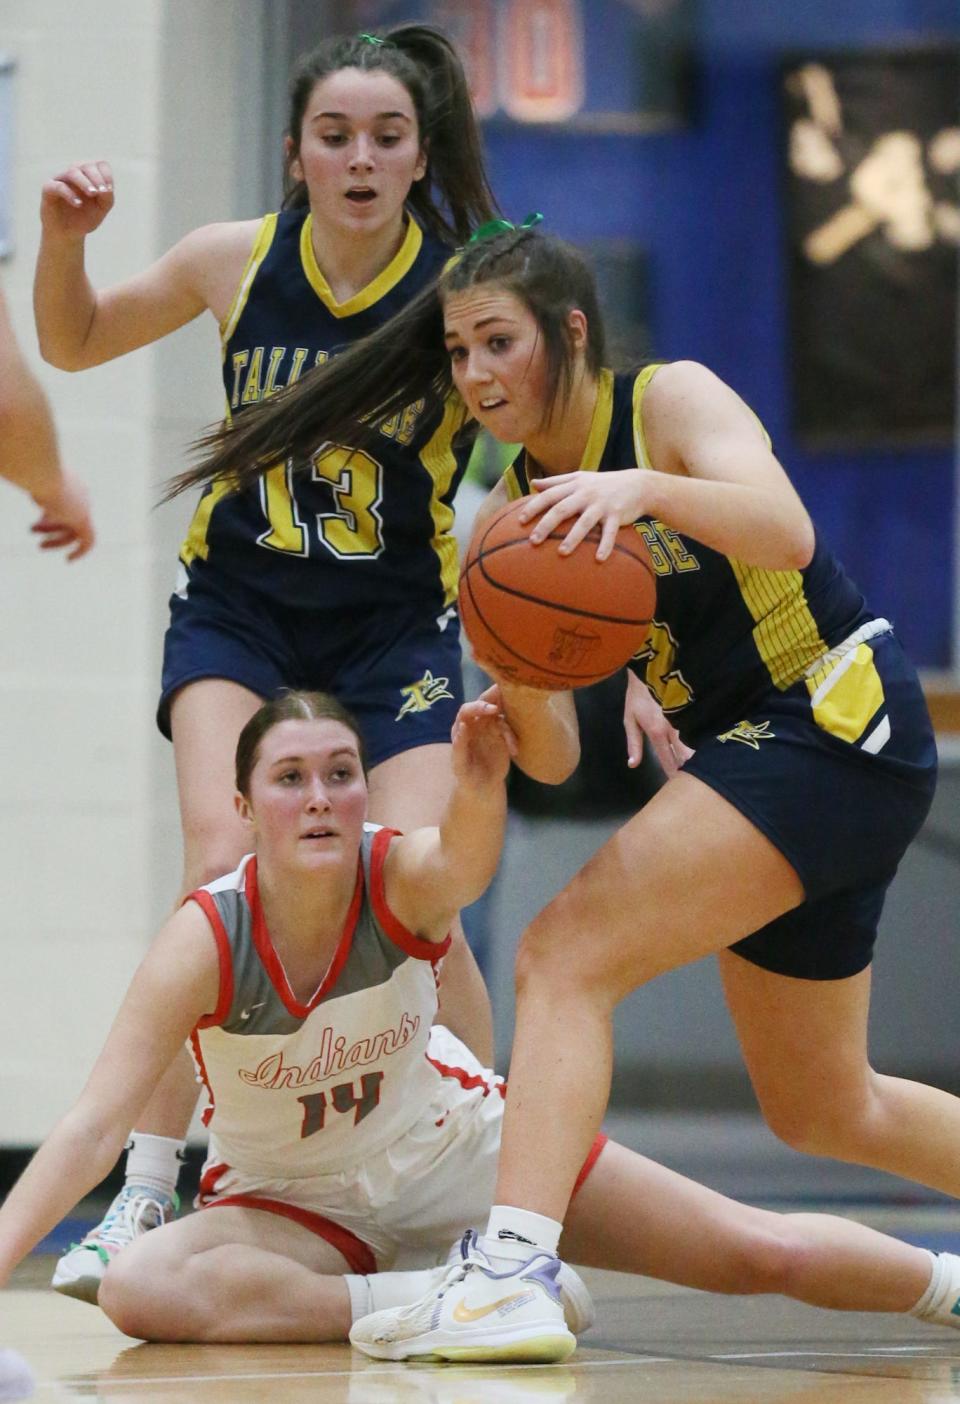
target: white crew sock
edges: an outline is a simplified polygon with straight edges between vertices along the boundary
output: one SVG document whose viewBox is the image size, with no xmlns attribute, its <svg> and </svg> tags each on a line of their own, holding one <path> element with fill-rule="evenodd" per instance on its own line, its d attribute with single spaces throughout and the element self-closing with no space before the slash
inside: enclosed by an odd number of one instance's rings
<svg viewBox="0 0 960 1404">
<path fill-rule="evenodd" d="M 434 1268 L 428 1270 L 379 1272 L 368 1275 L 345 1274 L 344 1278 L 350 1297 L 352 1323 L 372 1312 L 410 1305 L 426 1293 L 447 1270 Z"/>
<path fill-rule="evenodd" d="M 480 1241 L 480 1247 L 495 1266 L 529 1258 L 535 1248 L 556 1255 L 563 1224 L 546 1216 L 510 1206 L 494 1205 L 491 1210 L 486 1230 Z"/>
<path fill-rule="evenodd" d="M 127 1150 L 125 1184 L 140 1186 L 154 1190 L 168 1198 L 173 1198 L 184 1154 L 185 1141 L 133 1131 Z"/>
<path fill-rule="evenodd" d="M 914 1316 L 927 1321 L 960 1329 L 960 1256 L 945 1252 L 937 1254 L 931 1252 L 932 1272 L 930 1284 L 909 1313 Z"/>
</svg>

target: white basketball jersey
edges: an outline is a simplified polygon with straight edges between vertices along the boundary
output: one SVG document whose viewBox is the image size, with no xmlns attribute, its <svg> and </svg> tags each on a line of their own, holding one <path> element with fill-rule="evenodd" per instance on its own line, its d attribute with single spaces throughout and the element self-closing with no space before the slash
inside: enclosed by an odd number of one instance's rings
<svg viewBox="0 0 960 1404">
<path fill-rule="evenodd" d="M 296 1000 L 267 929 L 258 894 L 255 855 L 247 855 L 235 872 L 190 894 L 208 916 L 219 951 L 220 984 L 217 1008 L 191 1034 L 192 1052 L 210 1101 L 205 1115 L 217 1157 L 231 1166 L 274 1179 L 322 1174 L 353 1166 L 406 1131 L 416 1121 L 441 1075 L 426 1057 L 429 1032 L 436 1012 L 439 963 L 450 944 L 425 942 L 406 929 L 386 906 L 382 865 L 395 831 L 367 825 L 363 836 L 354 897 L 338 947 L 318 990 L 305 1005 Z"/>
</svg>

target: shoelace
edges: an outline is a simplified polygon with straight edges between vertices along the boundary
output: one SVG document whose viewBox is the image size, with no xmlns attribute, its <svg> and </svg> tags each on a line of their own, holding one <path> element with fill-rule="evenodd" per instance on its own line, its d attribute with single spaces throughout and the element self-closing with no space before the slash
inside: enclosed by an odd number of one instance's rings
<svg viewBox="0 0 960 1404">
<path fill-rule="evenodd" d="M 95 1250 L 103 1262 L 107 1262 L 109 1255 L 102 1245 L 107 1244 L 116 1249 L 142 1233 L 165 1222 L 165 1205 L 160 1200 L 132 1187 L 127 1187 L 105 1216 L 103 1223 L 78 1245 L 71 1245 L 71 1249 L 77 1246 Z M 175 1210 L 179 1205 L 175 1194 L 171 1202 Z"/>
</svg>

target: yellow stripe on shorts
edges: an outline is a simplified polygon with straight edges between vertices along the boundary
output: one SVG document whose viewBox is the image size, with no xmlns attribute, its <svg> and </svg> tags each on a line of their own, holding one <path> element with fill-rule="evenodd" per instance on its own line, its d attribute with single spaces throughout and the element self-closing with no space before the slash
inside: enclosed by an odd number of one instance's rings
<svg viewBox="0 0 960 1404">
<path fill-rule="evenodd" d="M 883 685 L 875 665 L 873 650 L 865 643 L 860 643 L 856 648 L 827 663 L 806 679 L 815 721 L 825 732 L 850 743 L 858 741 L 884 704 Z"/>
</svg>

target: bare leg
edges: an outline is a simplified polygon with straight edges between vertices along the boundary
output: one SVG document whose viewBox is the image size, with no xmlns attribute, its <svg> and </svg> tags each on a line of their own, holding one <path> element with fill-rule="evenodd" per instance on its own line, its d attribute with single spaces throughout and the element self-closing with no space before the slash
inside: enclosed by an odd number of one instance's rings
<svg viewBox="0 0 960 1404">
<path fill-rule="evenodd" d="M 822 1308 L 907 1312 L 915 1304 L 930 1282 L 931 1260 L 926 1252 L 848 1220 L 823 1214 L 780 1214 L 742 1205 L 614 1143 L 608 1143 L 570 1207 L 561 1244 L 561 1255 L 577 1263 L 671 1281 L 702 1290 L 736 1294 L 779 1293 Z"/>
<path fill-rule="evenodd" d="M 518 958 L 517 1029 L 511 1065 L 496 1203 L 531 1210 L 562 1222 L 577 1174 L 598 1129 L 607 1104 L 611 1065 L 611 1016 L 615 1004 L 632 989 L 659 974 L 728 945 L 800 903 L 803 896 L 800 880 L 778 850 L 734 808 L 695 778 L 681 774 L 668 784 L 600 850 L 525 932 Z"/>
<path fill-rule="evenodd" d="M 205 1210 L 151 1232 L 130 1245 L 111 1264 L 100 1287 L 99 1305 L 124 1333 L 152 1341 L 259 1342 L 346 1340 L 351 1322 L 350 1298 L 342 1275 L 350 1270 L 338 1251 L 298 1223 L 260 1210 L 229 1206 Z"/>
<path fill-rule="evenodd" d="M 402 830 L 437 824 L 452 785 L 451 748 L 447 745 L 431 745 L 416 748 L 392 757 L 373 769 L 370 776 L 370 816 L 372 820 Z M 462 924 L 458 918 L 451 929 L 452 943 L 444 963 L 437 1019 L 461 1039 L 484 1065 L 493 1066 L 494 1054 L 492 1012 L 485 983 L 464 935 Z"/>
<path fill-rule="evenodd" d="M 891 1172 L 960 1197 L 960 1098 L 911 1080 L 878 1074 L 868 1063 L 867 1032 L 871 979 L 869 969 L 842 981 L 814 981 L 790 978 L 768 972 L 726 951 L 719 962 L 727 1001 L 736 1026 L 747 1067 L 767 1123 L 782 1140 L 797 1149 Z"/>
<path fill-rule="evenodd" d="M 204 883 L 231 871 L 249 848 L 250 833 L 241 823 L 234 810 L 236 744 L 241 730 L 263 701 L 257 694 L 233 682 L 212 678 L 189 684 L 176 693 L 171 704 L 171 722 L 184 848 L 183 896 Z"/>
</svg>

